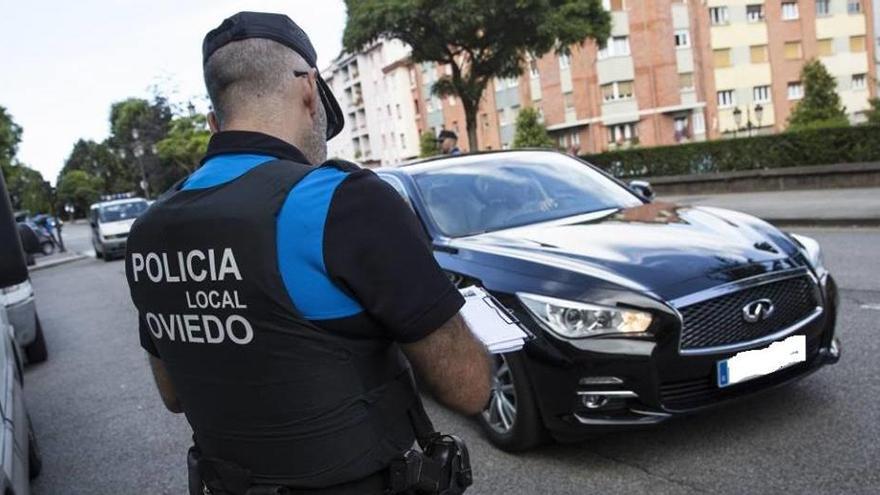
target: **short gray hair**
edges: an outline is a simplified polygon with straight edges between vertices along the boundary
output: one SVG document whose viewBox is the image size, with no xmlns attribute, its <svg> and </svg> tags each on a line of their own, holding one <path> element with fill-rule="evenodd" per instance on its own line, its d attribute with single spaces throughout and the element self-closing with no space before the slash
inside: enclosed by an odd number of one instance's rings
<svg viewBox="0 0 880 495">
<path fill-rule="evenodd" d="M 271 102 L 289 80 L 294 77 L 293 70 L 307 70 L 307 65 L 303 58 L 291 49 L 275 41 L 259 38 L 251 38 L 227 44 L 211 55 L 204 66 L 204 77 L 207 91 L 217 118 L 222 123 L 228 118 L 259 101 Z"/>
</svg>

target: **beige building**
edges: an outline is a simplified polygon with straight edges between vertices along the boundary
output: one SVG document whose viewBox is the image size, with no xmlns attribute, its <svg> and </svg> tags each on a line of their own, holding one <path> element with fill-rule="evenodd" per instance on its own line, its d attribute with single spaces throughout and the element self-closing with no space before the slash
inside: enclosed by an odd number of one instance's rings
<svg viewBox="0 0 880 495">
<path fill-rule="evenodd" d="M 817 57 L 838 81 L 838 91 L 852 122 L 863 121 L 869 98 L 878 93 L 878 0 L 602 0 L 613 20 L 609 39 L 572 46 L 568 55 L 549 54 L 524 62 L 524 74 L 516 79 L 494 81 L 486 88 L 477 117 L 479 149 L 503 149 L 512 146 L 517 115 L 524 106 L 538 109 L 548 130 L 562 149 L 593 153 L 637 145 L 650 146 L 782 131 L 791 110 L 804 95 L 799 72 L 806 61 Z M 330 143 L 337 155 L 374 163 L 392 164 L 418 155 L 418 135 L 425 130 L 435 134 L 445 128 L 457 131 L 462 149 L 469 150 L 463 107 L 457 99 L 431 96 L 431 84 L 450 72 L 448 67 L 408 62 L 406 47 L 396 42 L 381 42 L 360 54 L 342 56 L 325 73 L 347 109 L 351 130 Z M 356 77 L 346 77 L 356 60 Z M 389 83 L 376 83 L 374 77 L 384 77 Z M 402 134 L 407 148 L 399 145 Z"/>
</svg>

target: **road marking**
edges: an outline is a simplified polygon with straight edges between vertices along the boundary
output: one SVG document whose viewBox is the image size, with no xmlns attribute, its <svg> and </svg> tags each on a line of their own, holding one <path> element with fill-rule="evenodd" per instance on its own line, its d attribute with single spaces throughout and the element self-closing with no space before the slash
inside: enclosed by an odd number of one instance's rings
<svg viewBox="0 0 880 495">
<path fill-rule="evenodd" d="M 880 304 L 862 304 L 860 307 L 863 309 L 875 310 L 880 311 Z"/>
</svg>

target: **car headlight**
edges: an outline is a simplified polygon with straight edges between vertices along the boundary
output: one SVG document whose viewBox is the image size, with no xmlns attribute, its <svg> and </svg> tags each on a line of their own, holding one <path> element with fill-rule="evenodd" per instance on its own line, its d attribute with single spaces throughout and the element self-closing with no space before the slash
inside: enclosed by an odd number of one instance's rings
<svg viewBox="0 0 880 495">
<path fill-rule="evenodd" d="M 825 272 L 824 259 L 822 251 L 818 241 L 812 238 L 798 234 L 789 234 L 800 246 L 802 253 L 806 256 L 807 260 L 817 273 L 821 274 Z"/>
<path fill-rule="evenodd" d="M 621 308 L 609 307 L 518 292 L 517 296 L 530 313 L 555 333 L 566 338 L 580 338 L 611 334 L 633 334 L 644 333 L 649 327 L 652 321 L 652 315 L 646 312 Z"/>
</svg>

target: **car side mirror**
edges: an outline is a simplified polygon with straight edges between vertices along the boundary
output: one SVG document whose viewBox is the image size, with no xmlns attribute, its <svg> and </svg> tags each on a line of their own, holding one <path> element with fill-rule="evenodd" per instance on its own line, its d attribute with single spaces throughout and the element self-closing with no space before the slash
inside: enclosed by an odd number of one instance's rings
<svg viewBox="0 0 880 495">
<path fill-rule="evenodd" d="M 650 183 L 651 182 L 640 180 L 634 180 L 629 183 L 630 188 L 637 194 L 644 199 L 649 202 L 653 201 L 655 197 L 655 193 Z"/>
</svg>

